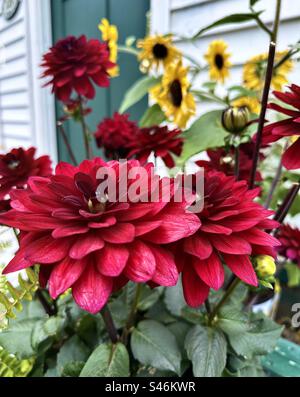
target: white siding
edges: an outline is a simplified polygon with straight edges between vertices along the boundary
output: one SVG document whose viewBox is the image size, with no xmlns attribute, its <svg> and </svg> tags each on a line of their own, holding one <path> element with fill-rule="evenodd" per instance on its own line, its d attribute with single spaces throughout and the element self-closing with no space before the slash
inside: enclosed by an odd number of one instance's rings
<svg viewBox="0 0 300 397">
<path fill-rule="evenodd" d="M 16 15 L 11 20 L 7 21 L 0 15 L 0 58 L 1 62 L 0 67 L 0 151 L 5 151 L 17 146 L 28 147 L 32 145 L 37 146 L 39 154 L 49 153 L 56 160 L 55 120 L 53 99 L 48 90 L 42 88 L 42 82 L 40 78 L 41 71 L 40 66 L 42 53 L 51 45 L 51 25 L 50 4 L 49 0 L 22 0 Z M 0 11 L 2 8 L 2 0 L 0 0 Z"/>
<path fill-rule="evenodd" d="M 202 28 L 223 17 L 233 13 L 248 12 L 249 0 L 152 0 L 151 4 L 152 10 L 151 29 L 153 33 L 162 33 L 171 32 L 179 36 L 190 37 Z M 242 80 L 242 64 L 251 56 L 268 51 L 268 36 L 256 26 L 255 22 L 249 22 L 242 24 L 236 24 L 224 25 L 206 32 L 201 38 L 192 43 L 177 41 L 177 45 L 187 54 L 192 56 L 204 65 L 203 55 L 206 51 L 208 44 L 215 39 L 222 38 L 228 43 L 232 58 L 233 66 L 228 84 L 240 84 Z M 278 50 L 286 49 L 289 44 L 293 44 L 300 39 L 300 0 L 282 0 L 281 22 L 278 39 Z M 256 6 L 256 10 L 266 10 L 262 15 L 262 19 L 271 26 L 274 17 L 276 0 L 260 0 Z M 300 65 L 298 62 L 290 76 L 290 81 L 300 85 Z M 199 82 L 207 80 L 207 73 L 203 73 L 199 78 Z"/>
</svg>

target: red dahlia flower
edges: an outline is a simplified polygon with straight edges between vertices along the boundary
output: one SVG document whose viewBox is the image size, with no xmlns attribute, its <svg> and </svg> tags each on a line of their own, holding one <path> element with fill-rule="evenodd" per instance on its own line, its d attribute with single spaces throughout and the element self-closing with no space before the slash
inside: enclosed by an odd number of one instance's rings
<svg viewBox="0 0 300 397">
<path fill-rule="evenodd" d="M 169 131 L 167 126 L 159 127 L 161 126 L 152 126 L 152 127 L 140 129 L 138 136 L 130 145 L 130 151 L 128 155 L 129 158 L 135 156 L 141 163 L 145 163 L 152 152 L 154 152 L 154 155 L 163 159 L 166 165 L 170 168 L 174 167 L 175 163 L 171 154 L 172 153 L 179 157 L 182 151 L 183 139 L 180 137 L 181 131 L 177 129 Z"/>
<path fill-rule="evenodd" d="M 96 141 L 99 148 L 104 148 L 105 154 L 108 158 L 112 158 L 116 159 L 121 158 L 127 158 L 129 151 L 129 146 L 136 141 L 138 132 L 138 127 L 136 123 L 129 120 L 129 114 L 120 114 L 115 112 L 112 118 L 106 118 L 98 125 L 97 130 L 95 134 Z"/>
<path fill-rule="evenodd" d="M 288 105 L 293 107 L 295 109 L 285 108 L 274 103 L 268 105 L 269 108 L 289 116 L 289 117 L 281 121 L 270 124 L 263 129 L 263 143 L 271 143 L 276 141 L 283 137 L 296 136 L 300 136 L 300 87 L 294 84 L 289 87 L 291 92 L 286 92 L 284 93 L 276 91 L 274 93 L 275 97 Z M 284 152 L 282 159 L 283 165 L 289 170 L 297 169 L 300 168 L 300 137 Z"/>
<path fill-rule="evenodd" d="M 276 236 L 282 245 L 278 249 L 278 253 L 287 259 L 292 261 L 300 266 L 300 230 L 287 224 L 280 227 Z"/>
<path fill-rule="evenodd" d="M 229 176 L 234 176 L 234 147 L 231 147 L 229 152 L 222 148 L 217 149 L 207 150 L 207 154 L 209 158 L 209 161 L 203 160 L 197 161 L 196 164 L 206 170 L 215 170 L 220 171 L 224 173 Z M 239 170 L 239 179 L 249 181 L 253 158 L 253 152 L 255 147 L 255 143 L 251 141 L 251 142 L 244 143 L 239 146 L 240 151 Z M 258 170 L 256 173 L 256 181 L 262 181 L 261 173 Z M 261 159 L 264 157 L 260 154 Z"/>
<path fill-rule="evenodd" d="M 68 289 L 72 288 L 74 299 L 80 307 L 92 313 L 98 312 L 107 301 L 111 293 L 130 280 L 138 283 L 151 281 L 158 285 L 169 286 L 176 285 L 178 274 L 173 255 L 164 245 L 192 235 L 201 226 L 197 215 L 185 212 L 185 206 L 191 203 L 178 203 L 173 200 L 166 202 L 160 197 L 157 202 L 127 202 L 110 200 L 100 202 L 96 198 L 96 190 L 99 182 L 96 178 L 96 173 L 100 169 L 116 170 L 117 175 L 122 175 L 118 167 L 127 167 L 128 172 L 139 165 L 139 161 L 130 161 L 126 164 L 113 161 L 106 163 L 99 158 L 92 161 L 86 160 L 78 167 L 61 162 L 56 169 L 56 174 L 48 178 L 30 177 L 27 190 L 15 190 L 12 195 L 12 210 L 0 216 L 0 223 L 21 229 L 20 248 L 13 260 L 6 267 L 4 273 L 13 272 L 39 263 L 41 280 L 45 282 L 49 279 L 49 292 L 54 299 Z M 144 181 L 144 185 L 149 185 L 153 166 L 149 164 L 144 170 L 147 176 Z M 161 188 L 162 180 L 157 179 L 154 189 Z M 126 190 L 135 182 L 129 179 Z M 122 185 L 118 179 L 118 189 Z"/>
<path fill-rule="evenodd" d="M 203 303 L 208 296 L 210 288 L 219 289 L 224 283 L 224 263 L 228 266 L 234 274 L 247 284 L 257 286 L 257 278 L 250 259 L 251 255 L 258 255 L 262 254 L 275 256 L 273 248 L 281 243 L 263 230 L 272 229 L 278 225 L 275 221 L 268 219 L 272 212 L 263 208 L 260 204 L 254 202 L 253 200 L 259 193 L 259 189 L 248 190 L 246 181 L 235 181 L 234 177 L 229 177 L 220 172 L 212 171 L 204 173 L 204 208 L 198 215 L 202 225 L 197 232 L 183 241 L 182 254 L 177 253 L 178 265 L 183 274 L 183 286 L 185 298 L 189 305 L 195 307 Z"/>
<path fill-rule="evenodd" d="M 109 87 L 109 76 L 108 71 L 116 65 L 109 61 L 109 52 L 105 43 L 101 43 L 98 39 L 93 39 L 89 40 L 83 35 L 78 38 L 70 36 L 57 42 L 43 57 L 43 62 L 41 66 L 46 69 L 41 77 L 51 77 L 51 80 L 45 85 L 52 85 L 52 90 L 60 101 L 68 102 L 74 89 L 79 95 L 89 99 L 93 99 L 95 95 L 95 90 L 92 82 L 101 87 Z"/>
<path fill-rule="evenodd" d="M 9 193 L 12 188 L 23 188 L 27 183 L 29 176 L 48 176 L 52 173 L 51 164 L 51 159 L 47 156 L 43 156 L 38 158 L 34 158 L 36 149 L 32 147 L 26 150 L 22 148 L 13 149 L 6 154 L 0 155 L 0 199 L 4 199 L 7 194 Z"/>
</svg>

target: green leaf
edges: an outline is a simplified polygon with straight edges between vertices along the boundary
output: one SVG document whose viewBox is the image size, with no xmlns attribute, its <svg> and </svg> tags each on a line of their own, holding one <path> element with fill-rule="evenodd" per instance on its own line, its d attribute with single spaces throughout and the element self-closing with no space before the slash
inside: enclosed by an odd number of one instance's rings
<svg viewBox="0 0 300 397">
<path fill-rule="evenodd" d="M 77 335 L 76 335 L 66 341 L 60 350 L 57 356 L 57 370 L 59 374 L 62 374 L 65 369 L 66 365 L 71 363 L 78 362 L 85 362 L 89 355 L 90 351 L 84 343 L 79 339 Z"/>
<path fill-rule="evenodd" d="M 244 97 L 257 97 L 257 93 L 255 91 L 251 90 L 248 89 L 242 86 L 236 85 L 232 86 L 228 88 L 229 93 L 233 96 L 230 99 L 230 101 L 233 101 L 239 98 Z"/>
<path fill-rule="evenodd" d="M 226 364 L 227 345 L 226 340 L 222 332 L 216 329 L 197 325 L 187 334 L 185 345 L 187 351 L 188 357 L 192 362 L 194 376 L 199 377 L 217 377 L 221 376 Z"/>
<path fill-rule="evenodd" d="M 261 0 L 250 0 L 250 6 L 252 7 L 259 1 Z"/>
<path fill-rule="evenodd" d="M 164 113 L 158 104 L 154 104 L 146 110 L 139 123 L 140 127 L 150 127 L 154 125 L 160 125 L 166 118 Z"/>
<path fill-rule="evenodd" d="M 287 263 L 285 266 L 286 272 L 287 270 L 288 283 L 288 287 L 292 288 L 300 285 L 300 268 L 296 265 L 292 263 Z"/>
<path fill-rule="evenodd" d="M 171 370 L 179 375 L 180 373 L 181 354 L 175 337 L 164 325 L 152 320 L 146 320 L 140 322 L 133 332 L 131 339 L 131 347 L 134 357 L 140 362 L 145 365 L 149 365 L 161 370 Z"/>
<path fill-rule="evenodd" d="M 33 356 L 35 352 L 31 343 L 31 337 L 33 329 L 38 319 L 32 318 L 31 319 L 18 321 L 13 321 L 8 329 L 0 333 L 0 346 L 1 346 L 10 353 L 14 354 L 18 356 L 18 358 L 29 358 Z"/>
<path fill-rule="evenodd" d="M 124 99 L 120 107 L 119 112 L 120 113 L 124 113 L 125 111 L 136 103 L 144 97 L 152 87 L 159 83 L 160 79 L 152 76 L 145 76 L 135 82 L 133 86 L 126 92 Z"/>
<path fill-rule="evenodd" d="M 44 351 L 48 348 L 51 343 L 55 338 L 59 339 L 60 335 L 65 324 L 65 319 L 60 316 L 55 316 L 48 318 L 44 319 L 46 320 L 41 320 L 36 323 L 33 329 L 31 339 L 31 343 L 33 347 L 36 351 Z"/>
<path fill-rule="evenodd" d="M 245 332 L 249 330 L 249 323 L 247 315 L 238 309 L 240 308 L 235 305 L 228 306 L 224 306 L 221 310 L 218 316 L 218 321 L 217 326 L 224 332 L 228 335 L 239 334 Z"/>
<path fill-rule="evenodd" d="M 66 364 L 63 368 L 61 376 L 64 377 L 79 377 L 80 374 L 85 364 L 84 362 L 78 361 L 74 361 Z"/>
<path fill-rule="evenodd" d="M 182 283 L 178 282 L 176 286 L 167 288 L 165 292 L 164 301 L 167 308 L 173 315 L 180 316 L 182 312 L 182 309 L 186 307 L 185 299 L 184 298 L 183 294 Z"/>
<path fill-rule="evenodd" d="M 224 138 L 228 135 L 221 125 L 222 110 L 216 110 L 207 113 L 203 115 L 193 123 L 191 127 L 183 134 L 184 142 L 183 151 L 179 161 L 183 163 L 191 157 L 196 154 L 211 148 L 219 147 L 224 145 Z"/>
<path fill-rule="evenodd" d="M 202 29 L 196 33 L 193 37 L 193 40 L 197 38 L 207 31 L 211 29 L 222 25 L 236 23 L 242 23 L 257 19 L 257 18 L 261 13 L 262 12 L 259 12 L 255 13 L 239 13 L 230 15 L 220 19 Z"/>
<path fill-rule="evenodd" d="M 80 374 L 80 377 L 129 377 L 129 356 L 126 347 L 122 343 L 118 343 L 114 345 L 110 343 L 102 344 L 96 348 L 89 358 Z"/>
<path fill-rule="evenodd" d="M 213 92 L 209 92 L 202 90 L 192 90 L 191 93 L 202 101 L 214 102 L 219 103 L 225 106 L 228 106 L 228 104 L 226 101 L 212 93 Z"/>
<path fill-rule="evenodd" d="M 149 309 L 157 302 L 161 295 L 163 291 L 163 287 L 158 287 L 154 289 L 152 289 L 148 286 L 147 285 L 143 285 L 141 291 L 138 304 L 138 310 L 145 311 Z"/>
<path fill-rule="evenodd" d="M 247 331 L 239 332 L 229 332 L 228 335 L 230 343 L 232 347 L 235 351 L 238 354 L 249 358 L 255 355 L 262 355 L 267 353 L 275 347 L 276 343 L 280 336 L 283 328 L 275 323 L 270 319 L 266 317 L 261 313 L 256 314 L 251 314 L 249 321 L 249 328 Z"/>
</svg>

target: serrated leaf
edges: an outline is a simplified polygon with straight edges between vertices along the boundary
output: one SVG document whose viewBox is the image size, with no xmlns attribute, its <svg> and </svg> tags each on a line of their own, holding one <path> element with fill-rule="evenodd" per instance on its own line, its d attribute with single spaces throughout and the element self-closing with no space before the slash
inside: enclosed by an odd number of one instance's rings
<svg viewBox="0 0 300 397">
<path fill-rule="evenodd" d="M 60 350 L 57 356 L 57 370 L 59 374 L 62 374 L 67 364 L 74 362 L 85 362 L 89 355 L 90 351 L 84 343 L 79 339 L 77 335 L 76 335 L 66 341 Z"/>
<path fill-rule="evenodd" d="M 213 28 L 224 25 L 229 24 L 242 23 L 247 22 L 252 20 L 256 20 L 256 19 L 261 13 L 262 12 L 259 12 L 255 13 L 239 13 L 230 15 L 220 19 L 202 29 L 196 33 L 193 37 L 193 40 L 197 38 L 207 31 Z"/>
<path fill-rule="evenodd" d="M 246 332 L 234 333 L 228 333 L 229 340 L 232 347 L 236 353 L 242 356 L 249 358 L 255 355 L 262 355 L 267 353 L 275 347 L 276 343 L 280 336 L 283 328 L 274 322 L 260 313 L 258 314 L 252 314 L 249 321 L 250 327 Z"/>
<path fill-rule="evenodd" d="M 146 321 L 141 321 L 132 333 L 131 340 L 131 347 L 133 355 L 140 363 L 154 367 L 161 370 L 171 370 L 179 375 L 180 373 L 181 354 L 175 337 L 164 325 L 152 320 L 144 320 Z"/>
<path fill-rule="evenodd" d="M 221 376 L 226 364 L 227 344 L 226 340 L 222 332 L 216 329 L 197 325 L 187 334 L 185 345 L 188 357 L 192 361 L 194 377 L 217 377 Z"/>
<path fill-rule="evenodd" d="M 219 147 L 224 145 L 224 138 L 228 135 L 221 125 L 222 110 L 216 110 L 207 113 L 198 118 L 184 134 L 184 141 L 183 150 L 181 155 L 179 159 L 179 162 L 183 163 L 191 157 L 196 154 L 211 148 Z"/>
<path fill-rule="evenodd" d="M 150 127 L 154 125 L 158 125 L 162 123 L 166 118 L 164 113 L 158 104 L 154 104 L 146 110 L 139 123 L 140 127 Z"/>
<path fill-rule="evenodd" d="M 126 93 L 122 103 L 119 110 L 119 113 L 124 113 L 125 111 L 136 103 L 144 97 L 152 87 L 159 83 L 160 79 L 152 76 L 145 76 L 136 81 L 133 86 L 129 88 L 129 89 Z"/>
<path fill-rule="evenodd" d="M 96 348 L 89 358 L 80 374 L 80 377 L 129 377 L 129 356 L 126 347 L 122 343 L 118 343 L 114 345 L 110 343 L 102 344 Z"/>
</svg>

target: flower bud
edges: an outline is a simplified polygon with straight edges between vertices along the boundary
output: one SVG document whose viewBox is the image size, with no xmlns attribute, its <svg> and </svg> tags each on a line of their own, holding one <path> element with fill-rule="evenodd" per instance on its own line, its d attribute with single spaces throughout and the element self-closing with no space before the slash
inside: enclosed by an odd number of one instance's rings
<svg viewBox="0 0 300 397">
<path fill-rule="evenodd" d="M 222 118 L 222 124 L 225 130 L 233 134 L 238 134 L 242 132 L 246 127 L 249 121 L 249 110 L 245 107 L 229 107 L 229 108 L 223 111 Z"/>
<path fill-rule="evenodd" d="M 264 279 L 274 275 L 276 271 L 276 265 L 274 260 L 271 256 L 265 255 L 260 255 L 255 257 L 255 264 L 256 272 L 258 276 L 260 279 Z"/>
</svg>

